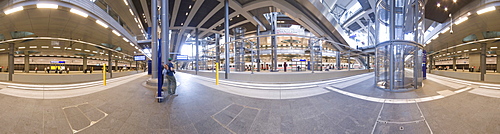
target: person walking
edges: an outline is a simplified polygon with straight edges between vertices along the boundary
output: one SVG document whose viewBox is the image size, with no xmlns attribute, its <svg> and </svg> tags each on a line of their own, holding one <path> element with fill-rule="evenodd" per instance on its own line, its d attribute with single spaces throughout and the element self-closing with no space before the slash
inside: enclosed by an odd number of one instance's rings
<svg viewBox="0 0 500 134">
<path fill-rule="evenodd" d="M 163 65 L 166 73 L 165 78 L 166 76 L 167 83 L 166 87 L 167 87 L 168 94 L 176 96 L 179 94 L 176 94 L 176 80 L 174 75 L 175 73 L 175 69 L 172 63 L 172 58 L 169 58 L 168 61 L 168 63 Z"/>
</svg>

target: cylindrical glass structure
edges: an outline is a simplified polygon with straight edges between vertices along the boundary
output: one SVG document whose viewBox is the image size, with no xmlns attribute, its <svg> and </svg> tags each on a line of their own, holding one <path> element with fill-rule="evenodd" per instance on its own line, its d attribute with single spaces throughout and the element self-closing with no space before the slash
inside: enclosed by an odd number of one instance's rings
<svg viewBox="0 0 500 134">
<path fill-rule="evenodd" d="M 376 13 L 376 27 L 377 37 L 375 79 L 377 86 L 388 91 L 407 91 L 416 89 L 422 86 L 422 52 L 423 46 L 420 44 L 423 42 L 424 10 L 423 8 L 425 4 L 423 0 L 381 0 L 377 2 Z"/>
</svg>

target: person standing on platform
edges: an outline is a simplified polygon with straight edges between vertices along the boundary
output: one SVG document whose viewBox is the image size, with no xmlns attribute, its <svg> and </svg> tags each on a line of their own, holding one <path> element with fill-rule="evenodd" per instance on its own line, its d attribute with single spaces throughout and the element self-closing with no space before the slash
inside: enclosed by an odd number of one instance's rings
<svg viewBox="0 0 500 134">
<path fill-rule="evenodd" d="M 168 94 L 177 96 L 179 94 L 176 94 L 176 80 L 174 75 L 175 73 L 175 69 L 172 63 L 172 58 L 169 58 L 168 61 L 168 63 L 163 65 L 165 70 L 166 70 L 167 87 Z"/>
<path fill-rule="evenodd" d="M 35 69 L 35 73 L 37 73 L 38 68 L 36 66 Z"/>
</svg>

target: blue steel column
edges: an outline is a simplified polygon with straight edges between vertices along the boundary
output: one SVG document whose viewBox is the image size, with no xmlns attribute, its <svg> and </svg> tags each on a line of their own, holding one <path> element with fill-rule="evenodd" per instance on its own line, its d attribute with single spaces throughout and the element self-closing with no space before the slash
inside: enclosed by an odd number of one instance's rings
<svg viewBox="0 0 500 134">
<path fill-rule="evenodd" d="M 272 12 L 271 14 L 270 12 L 271 18 L 271 33 L 273 36 L 271 36 L 272 54 L 271 52 L 272 57 L 271 62 L 272 60 L 272 67 L 271 72 L 278 72 L 277 67 L 277 47 L 276 36 L 274 36 L 276 34 L 276 30 L 277 24 L 276 25 L 277 17 L 277 12 Z"/>
<path fill-rule="evenodd" d="M 225 79 L 228 79 L 228 75 L 230 72 L 229 65 L 230 61 L 229 54 L 229 36 L 229 1 L 227 0 L 225 0 L 225 8 L 224 6 L 225 14 L 224 22 L 225 34 Z"/>
<path fill-rule="evenodd" d="M 158 48 L 157 50 L 158 45 L 157 40 L 158 42 L 157 32 L 158 34 L 157 28 L 158 24 L 157 15 L 157 0 L 152 0 L 151 3 L 151 27 L 151 44 L 152 62 L 152 77 L 153 79 L 158 78 L 158 68 L 157 64 L 159 59 L 156 59 L 158 52 Z"/>
<path fill-rule="evenodd" d="M 196 35 L 195 39 L 196 51 L 195 66 L 195 73 L 197 76 L 199 69 L 199 37 L 198 39 L 199 33 L 198 28 L 196 28 L 195 31 L 195 37 Z"/>
<path fill-rule="evenodd" d="M 261 62 L 260 59 L 260 36 L 259 38 L 260 34 L 260 25 L 257 25 L 257 41 L 256 45 L 257 53 L 257 72 L 260 72 L 260 67 L 261 69 L 260 62 Z"/>
<path fill-rule="evenodd" d="M 162 0 L 161 17 L 161 45 L 165 48 L 161 49 L 162 56 L 162 60 L 165 64 L 168 63 L 168 58 L 170 58 L 170 50 L 169 29 L 169 15 L 168 8 L 169 0 Z"/>
</svg>

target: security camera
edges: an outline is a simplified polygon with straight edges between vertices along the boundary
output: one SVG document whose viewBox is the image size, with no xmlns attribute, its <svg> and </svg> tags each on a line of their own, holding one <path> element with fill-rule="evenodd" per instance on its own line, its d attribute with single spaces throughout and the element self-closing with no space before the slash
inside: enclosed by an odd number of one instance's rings
<svg viewBox="0 0 500 134">
<path fill-rule="evenodd" d="M 453 34 L 453 30 L 452 31 L 451 29 L 450 34 Z"/>
</svg>

